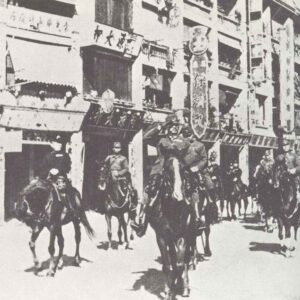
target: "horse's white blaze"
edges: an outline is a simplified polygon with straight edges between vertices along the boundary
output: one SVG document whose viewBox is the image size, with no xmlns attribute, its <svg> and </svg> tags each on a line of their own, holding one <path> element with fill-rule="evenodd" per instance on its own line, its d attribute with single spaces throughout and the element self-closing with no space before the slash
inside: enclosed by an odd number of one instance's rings
<svg viewBox="0 0 300 300">
<path fill-rule="evenodd" d="M 174 186 L 173 197 L 179 201 L 181 201 L 183 200 L 182 187 L 182 182 L 180 174 L 180 168 L 178 160 L 174 159 L 172 161 L 174 172 Z"/>
</svg>

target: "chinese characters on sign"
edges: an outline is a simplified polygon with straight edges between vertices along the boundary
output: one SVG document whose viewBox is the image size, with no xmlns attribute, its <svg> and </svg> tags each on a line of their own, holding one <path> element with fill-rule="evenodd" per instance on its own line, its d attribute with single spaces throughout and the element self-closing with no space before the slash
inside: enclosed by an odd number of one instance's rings
<svg viewBox="0 0 300 300">
<path fill-rule="evenodd" d="M 121 30 L 102 24 L 94 23 L 93 28 L 92 26 L 92 31 L 89 36 L 86 36 L 82 42 L 85 46 L 92 45 L 97 45 L 104 48 L 121 53 L 125 56 L 131 57 L 134 56 L 138 56 L 141 46 L 142 40 L 142 36 L 132 33 Z"/>
<path fill-rule="evenodd" d="M 192 54 L 190 65 L 191 65 L 191 124 L 194 132 L 198 138 L 201 138 L 205 133 L 208 122 L 208 108 L 207 85 L 207 80 L 206 76 L 208 64 L 208 61 L 206 53 L 208 41 L 206 36 L 207 28 L 203 26 L 197 26 L 192 28 L 191 38 L 189 46 Z"/>
</svg>

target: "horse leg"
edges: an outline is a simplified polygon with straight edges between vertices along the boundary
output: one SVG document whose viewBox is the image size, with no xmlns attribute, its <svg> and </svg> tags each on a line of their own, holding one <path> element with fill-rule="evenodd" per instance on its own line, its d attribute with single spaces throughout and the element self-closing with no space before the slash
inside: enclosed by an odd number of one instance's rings
<svg viewBox="0 0 300 300">
<path fill-rule="evenodd" d="M 170 257 L 168 253 L 168 246 L 164 239 L 157 234 L 157 238 L 156 236 L 158 246 L 161 254 L 162 262 L 163 265 L 162 270 L 164 274 L 166 277 L 165 288 L 165 292 L 166 296 L 165 296 L 164 300 L 172 300 L 173 296 L 172 289 L 172 284 L 173 280 L 172 278 L 171 261 Z"/>
<path fill-rule="evenodd" d="M 231 199 L 230 203 L 231 213 L 231 219 L 235 220 L 237 219 L 235 213 L 236 199 Z"/>
<path fill-rule="evenodd" d="M 196 270 L 196 266 L 198 261 L 197 260 L 198 253 L 197 244 L 197 237 L 195 236 L 192 241 L 190 246 L 191 258 L 191 268 L 192 270 Z"/>
<path fill-rule="evenodd" d="M 129 244 L 127 232 L 127 225 L 124 218 L 124 217 L 123 213 L 120 218 L 121 227 L 122 227 L 124 235 L 125 247 L 125 249 L 129 249 Z"/>
<path fill-rule="evenodd" d="M 285 250 L 285 246 L 283 242 L 283 223 L 281 218 L 279 218 L 277 219 L 278 225 L 278 237 L 280 241 L 281 245 L 281 250 L 285 252 L 286 248 Z"/>
<path fill-rule="evenodd" d="M 122 227 L 121 220 L 121 216 L 119 216 L 118 219 L 118 230 L 117 234 L 118 232 L 119 245 L 122 245 L 123 244 L 122 237 Z"/>
<path fill-rule="evenodd" d="M 208 257 L 210 257 L 212 254 L 210 247 L 209 237 L 210 235 L 210 225 L 209 225 L 204 229 L 205 235 L 205 240 L 204 255 Z"/>
<path fill-rule="evenodd" d="M 183 290 L 182 297 L 189 297 L 190 293 L 189 283 L 188 268 L 189 270 L 188 265 L 186 262 L 184 266 L 183 277 Z"/>
<path fill-rule="evenodd" d="M 224 199 L 220 199 L 220 217 L 222 221 L 223 218 L 224 204 L 225 199 L 224 201 Z"/>
<path fill-rule="evenodd" d="M 57 235 L 59 250 L 59 252 L 57 260 L 57 265 L 58 269 L 62 269 L 63 267 L 63 254 L 64 244 L 64 240 L 62 232 L 62 228 L 60 226 L 57 230 Z"/>
<path fill-rule="evenodd" d="M 241 197 L 238 197 L 237 201 L 238 207 L 238 215 L 241 216 L 241 207 L 242 201 Z"/>
<path fill-rule="evenodd" d="M 41 265 L 42 266 L 37 257 L 35 247 L 35 243 L 37 239 L 43 228 L 42 226 L 36 225 L 33 229 L 29 243 L 29 246 L 33 256 L 33 258 L 35 269 L 35 275 L 41 269 Z"/>
<path fill-rule="evenodd" d="M 75 260 L 75 264 L 79 266 L 81 261 L 79 249 L 80 248 L 81 236 L 81 231 L 79 219 L 78 221 L 77 219 L 73 221 L 74 228 L 75 232 L 75 236 L 76 248 L 74 259 Z"/>
<path fill-rule="evenodd" d="M 55 266 L 56 268 L 54 256 L 55 252 L 55 240 L 57 232 L 57 227 L 53 225 L 52 224 L 49 230 L 50 232 L 50 239 L 48 249 L 50 256 L 50 260 L 49 269 L 47 275 L 53 277 L 55 274 Z"/>
<path fill-rule="evenodd" d="M 290 226 L 289 221 L 286 221 L 285 228 L 285 240 L 287 251 L 287 256 L 291 256 L 291 252 L 295 250 L 295 248 L 292 244 L 291 231 L 291 224 Z"/>
<path fill-rule="evenodd" d="M 249 201 L 247 195 L 245 195 L 244 198 L 244 219 L 246 219 L 247 211 L 249 203 Z"/>
<path fill-rule="evenodd" d="M 105 216 L 107 224 L 107 228 L 108 242 L 108 248 L 111 248 L 112 246 L 112 232 L 111 219 L 111 215 L 109 214 L 105 214 Z"/>
</svg>

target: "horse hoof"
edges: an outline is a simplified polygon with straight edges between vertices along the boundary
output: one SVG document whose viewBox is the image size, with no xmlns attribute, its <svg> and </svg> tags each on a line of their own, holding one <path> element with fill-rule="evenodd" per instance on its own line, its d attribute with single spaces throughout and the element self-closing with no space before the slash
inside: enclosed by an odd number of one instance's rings
<svg viewBox="0 0 300 300">
<path fill-rule="evenodd" d="M 128 243 L 126 243 L 125 248 L 127 250 L 130 248 Z"/>
<path fill-rule="evenodd" d="M 190 289 L 188 288 L 184 288 L 182 295 L 182 297 L 189 297 L 190 293 Z"/>
<path fill-rule="evenodd" d="M 192 271 L 195 271 L 196 269 L 196 265 L 193 263 L 190 267 L 191 272 Z"/>
<path fill-rule="evenodd" d="M 123 242 L 121 241 L 118 242 L 119 245 L 123 245 Z"/>
<path fill-rule="evenodd" d="M 64 265 L 63 260 L 60 260 L 57 266 L 58 269 L 61 270 L 62 270 Z"/>
<path fill-rule="evenodd" d="M 292 246 L 287 249 L 290 251 L 295 251 L 295 247 L 293 246 Z"/>
<path fill-rule="evenodd" d="M 212 255 L 212 253 L 210 249 L 206 249 L 204 252 L 204 255 L 207 257 L 211 257 Z"/>
<path fill-rule="evenodd" d="M 75 256 L 74 261 L 75 266 L 80 266 L 81 260 L 81 258 L 80 257 L 76 257 Z"/>
<path fill-rule="evenodd" d="M 55 273 L 55 272 L 51 270 L 52 271 L 48 271 L 47 273 L 47 277 L 54 277 Z"/>
<path fill-rule="evenodd" d="M 42 263 L 38 262 L 35 262 L 35 267 L 36 271 L 38 271 L 42 269 Z"/>
</svg>

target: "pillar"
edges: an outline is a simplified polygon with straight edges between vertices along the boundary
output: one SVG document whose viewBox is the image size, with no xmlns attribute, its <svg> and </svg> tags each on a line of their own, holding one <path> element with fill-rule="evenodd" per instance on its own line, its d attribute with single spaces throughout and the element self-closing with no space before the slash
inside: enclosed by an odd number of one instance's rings
<svg viewBox="0 0 300 300">
<path fill-rule="evenodd" d="M 140 130 L 135 136 L 132 141 L 129 145 L 129 150 L 128 154 L 129 160 L 129 167 L 132 178 L 132 182 L 134 187 L 137 191 L 138 193 L 138 197 L 141 198 L 143 194 L 143 137 L 142 130 Z"/>
<path fill-rule="evenodd" d="M 244 145 L 240 151 L 239 154 L 239 167 L 241 168 L 242 172 L 242 181 L 246 184 L 248 185 L 249 183 L 249 145 Z"/>
<path fill-rule="evenodd" d="M 82 140 L 82 132 L 77 132 L 79 133 L 74 133 L 71 138 L 70 146 L 71 150 L 71 155 L 70 153 L 72 163 L 71 170 L 71 177 L 72 185 L 81 193 L 82 193 L 84 172 L 84 155 L 85 145 Z"/>
</svg>

